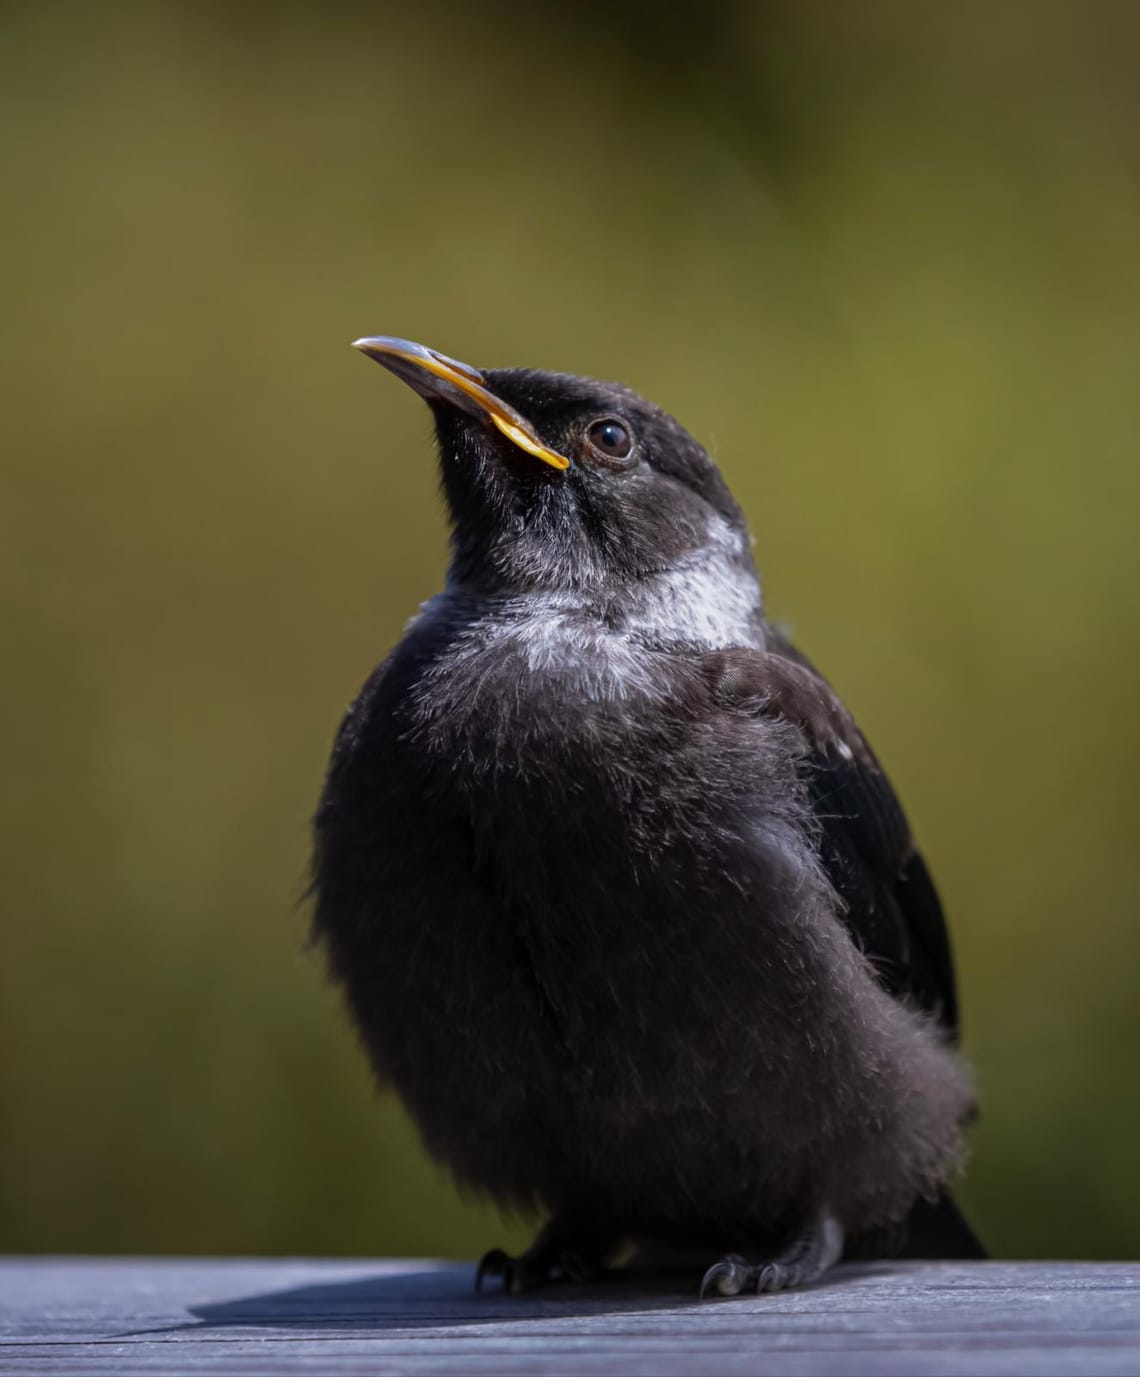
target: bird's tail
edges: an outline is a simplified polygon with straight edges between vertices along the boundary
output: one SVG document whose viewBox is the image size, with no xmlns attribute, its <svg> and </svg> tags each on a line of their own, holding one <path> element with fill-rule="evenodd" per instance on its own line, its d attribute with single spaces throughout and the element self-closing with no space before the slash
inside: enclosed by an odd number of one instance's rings
<svg viewBox="0 0 1140 1377">
<path fill-rule="evenodd" d="M 897 1256 L 914 1259 L 983 1260 L 989 1255 L 948 1192 L 943 1190 L 935 1201 L 918 1200 L 907 1219 L 905 1243 Z"/>
<path fill-rule="evenodd" d="M 850 1238 L 844 1253 L 845 1261 L 865 1261 L 878 1258 L 895 1257 L 914 1260 L 985 1260 L 988 1254 L 948 1192 L 944 1190 L 934 1201 L 919 1200 L 902 1223 Z"/>
</svg>

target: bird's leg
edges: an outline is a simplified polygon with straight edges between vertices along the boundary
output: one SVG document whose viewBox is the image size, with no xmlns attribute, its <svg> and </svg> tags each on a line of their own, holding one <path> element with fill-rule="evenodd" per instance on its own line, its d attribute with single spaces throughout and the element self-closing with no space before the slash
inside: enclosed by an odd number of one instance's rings
<svg viewBox="0 0 1140 1377">
<path fill-rule="evenodd" d="M 554 1217 L 544 1225 L 529 1248 L 519 1256 L 511 1256 L 501 1249 L 492 1249 L 483 1256 L 476 1271 L 475 1290 L 481 1292 L 485 1278 L 502 1278 L 502 1291 L 519 1294 L 549 1283 L 564 1280 L 583 1282 L 594 1279 L 617 1240 L 611 1231 L 592 1228 L 579 1218 L 564 1214 Z"/>
<path fill-rule="evenodd" d="M 745 1291 L 760 1293 L 775 1292 L 805 1285 L 815 1280 L 840 1259 L 844 1241 L 843 1228 L 835 1217 L 822 1212 L 776 1256 L 766 1262 L 752 1263 L 737 1254 L 728 1255 L 709 1268 L 701 1282 L 700 1299 L 714 1293 L 723 1296 L 735 1296 Z"/>
</svg>

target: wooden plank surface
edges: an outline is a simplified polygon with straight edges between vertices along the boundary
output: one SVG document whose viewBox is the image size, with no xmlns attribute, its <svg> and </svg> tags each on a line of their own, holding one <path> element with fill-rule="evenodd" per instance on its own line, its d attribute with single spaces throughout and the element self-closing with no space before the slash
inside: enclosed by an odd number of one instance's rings
<svg viewBox="0 0 1140 1377">
<path fill-rule="evenodd" d="M 0 1261 L 0 1372 L 7 1374 L 141 1373 L 334 1374 L 762 1374 L 767 1377 L 923 1375 L 1134 1377 L 1140 1373 L 1140 1265 L 1047 1263 L 987 1264 L 883 1263 L 840 1268 L 816 1288 L 782 1295 L 696 1302 L 691 1279 L 604 1282 L 586 1289 L 563 1287 L 525 1298 L 473 1294 L 471 1266 L 411 1261 L 12 1258 Z"/>
</svg>

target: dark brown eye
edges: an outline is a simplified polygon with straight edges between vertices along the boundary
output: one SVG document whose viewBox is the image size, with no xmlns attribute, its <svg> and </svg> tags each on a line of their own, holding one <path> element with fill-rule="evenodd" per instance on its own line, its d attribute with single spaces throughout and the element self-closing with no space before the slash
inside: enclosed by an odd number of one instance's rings
<svg viewBox="0 0 1140 1377">
<path fill-rule="evenodd" d="M 603 418 L 592 423 L 587 432 L 587 438 L 591 446 L 601 454 L 609 458 L 620 460 L 628 458 L 633 448 L 633 438 L 627 426 L 622 422 L 614 418 Z"/>
</svg>

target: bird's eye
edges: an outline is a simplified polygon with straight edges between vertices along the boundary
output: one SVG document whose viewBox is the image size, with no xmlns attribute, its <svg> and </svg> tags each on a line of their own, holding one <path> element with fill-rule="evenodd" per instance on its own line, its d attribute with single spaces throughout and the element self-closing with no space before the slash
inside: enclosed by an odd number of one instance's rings
<svg viewBox="0 0 1140 1377">
<path fill-rule="evenodd" d="M 614 418 L 602 418 L 592 423 L 587 432 L 587 439 L 592 448 L 607 458 L 617 460 L 628 459 L 633 449 L 633 437 L 627 426 L 621 421 Z"/>
</svg>

